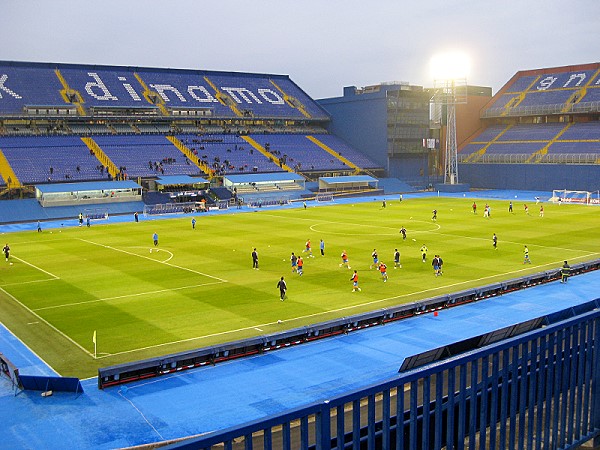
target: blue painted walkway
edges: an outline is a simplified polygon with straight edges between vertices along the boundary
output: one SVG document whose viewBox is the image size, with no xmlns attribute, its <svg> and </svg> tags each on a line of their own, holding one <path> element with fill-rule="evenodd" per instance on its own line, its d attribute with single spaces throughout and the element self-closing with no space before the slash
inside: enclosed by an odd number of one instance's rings
<svg viewBox="0 0 600 450">
<path fill-rule="evenodd" d="M 15 396 L 7 379 L 0 381 L 0 448 L 31 449 L 105 449 L 131 446 L 194 435 L 257 419 L 315 401 L 321 401 L 348 391 L 395 377 L 402 361 L 407 356 L 596 299 L 600 290 L 600 271 L 572 277 L 567 286 L 556 282 L 439 312 L 438 318 L 430 314 L 333 338 L 272 352 L 267 354 L 100 391 L 95 378 L 83 381 L 85 393 L 81 395 L 57 393 L 53 397 L 42 398 L 38 392 L 22 392 Z M 0 347 L 7 356 L 23 368 L 23 373 L 52 373 L 47 367 L 12 336 L 6 329 L 0 328 Z"/>
</svg>

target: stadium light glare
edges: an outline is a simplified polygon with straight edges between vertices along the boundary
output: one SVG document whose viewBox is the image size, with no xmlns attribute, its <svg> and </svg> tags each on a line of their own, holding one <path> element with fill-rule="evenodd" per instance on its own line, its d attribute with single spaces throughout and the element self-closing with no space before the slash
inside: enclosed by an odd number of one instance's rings
<svg viewBox="0 0 600 450">
<path fill-rule="evenodd" d="M 471 65 L 469 56 L 465 53 L 461 51 L 451 51 L 434 55 L 430 61 L 430 73 L 433 80 L 453 80 L 464 79 L 468 77 Z"/>
</svg>

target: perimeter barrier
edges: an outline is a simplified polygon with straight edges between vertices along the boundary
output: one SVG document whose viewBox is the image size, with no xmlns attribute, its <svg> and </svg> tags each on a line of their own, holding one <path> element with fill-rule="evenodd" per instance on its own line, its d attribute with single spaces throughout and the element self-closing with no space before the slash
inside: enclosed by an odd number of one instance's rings
<svg viewBox="0 0 600 450">
<path fill-rule="evenodd" d="M 138 380 L 155 377 L 262 353 L 354 331 L 440 310 L 477 301 L 560 279 L 560 268 L 476 288 L 390 308 L 386 308 L 285 331 L 198 349 L 98 369 L 98 388 L 101 389 Z M 570 268 L 572 275 L 583 273 L 600 268 L 600 259 L 574 265 Z"/>
</svg>

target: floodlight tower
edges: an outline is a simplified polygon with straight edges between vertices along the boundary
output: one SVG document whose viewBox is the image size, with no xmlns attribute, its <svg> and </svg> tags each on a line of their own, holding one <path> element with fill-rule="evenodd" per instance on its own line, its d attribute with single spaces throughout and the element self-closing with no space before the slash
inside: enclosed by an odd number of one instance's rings
<svg viewBox="0 0 600 450">
<path fill-rule="evenodd" d="M 458 184 L 458 163 L 457 148 L 456 125 L 456 105 L 466 103 L 466 78 L 451 78 L 453 79 L 434 80 L 434 95 L 431 102 L 434 103 L 434 108 L 439 109 L 445 106 L 446 110 L 446 145 L 444 166 L 445 164 L 444 184 Z"/>
<path fill-rule="evenodd" d="M 456 125 L 456 105 L 467 103 L 467 90 L 466 75 L 469 69 L 469 58 L 461 52 L 452 52 L 433 56 L 431 63 L 431 68 L 434 80 L 434 94 L 431 100 L 434 111 L 440 111 L 445 105 L 446 109 L 446 140 L 444 184 L 458 184 L 458 167 Z"/>
</svg>

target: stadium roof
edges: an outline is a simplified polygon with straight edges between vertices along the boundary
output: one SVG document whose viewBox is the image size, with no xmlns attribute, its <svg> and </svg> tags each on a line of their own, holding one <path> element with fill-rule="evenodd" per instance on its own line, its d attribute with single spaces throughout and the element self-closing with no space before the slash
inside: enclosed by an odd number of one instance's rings
<svg viewBox="0 0 600 450">
<path fill-rule="evenodd" d="M 177 176 L 167 176 L 159 177 L 156 182 L 160 185 L 190 185 L 200 183 L 208 183 L 208 180 L 201 177 L 193 177 L 186 175 L 181 175 Z"/>
<path fill-rule="evenodd" d="M 243 175 L 228 175 L 224 177 L 226 179 L 235 184 L 240 183 L 265 182 L 273 182 L 296 181 L 303 181 L 304 177 L 294 173 L 286 172 L 277 172 L 275 173 L 245 174 Z"/>
<path fill-rule="evenodd" d="M 39 185 L 34 187 L 42 193 L 78 192 L 121 189 L 140 189 L 143 187 L 132 181 L 128 180 L 129 181 L 113 181 L 91 182 L 69 183 L 62 183 Z"/>
<path fill-rule="evenodd" d="M 361 183 L 378 182 L 379 180 L 370 176 L 366 175 L 358 175 L 354 176 L 350 176 L 328 177 L 320 177 L 319 180 L 324 182 L 328 184 L 334 184 L 357 183 Z"/>
</svg>

